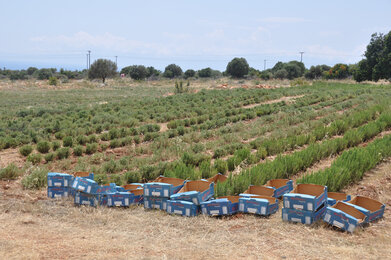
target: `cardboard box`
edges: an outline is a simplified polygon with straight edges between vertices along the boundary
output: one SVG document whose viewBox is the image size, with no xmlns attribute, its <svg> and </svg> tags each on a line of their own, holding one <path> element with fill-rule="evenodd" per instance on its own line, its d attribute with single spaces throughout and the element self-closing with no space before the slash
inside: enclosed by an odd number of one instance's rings
<svg viewBox="0 0 391 260">
<path fill-rule="evenodd" d="M 219 173 L 214 176 L 210 178 L 206 179 L 206 181 L 212 182 L 216 184 L 219 182 L 223 182 L 227 180 L 228 178 L 228 177 L 220 173 Z"/>
<path fill-rule="evenodd" d="M 244 197 L 263 196 L 271 197 L 274 195 L 275 189 L 270 187 L 264 186 L 260 186 L 250 185 L 248 189 L 243 193 L 239 194 L 239 196 Z"/>
<path fill-rule="evenodd" d="M 121 186 L 125 189 L 123 190 L 129 190 L 127 191 L 132 190 L 139 189 L 143 189 L 143 184 L 139 183 L 130 183 L 132 184 L 128 184 Z"/>
<path fill-rule="evenodd" d="M 236 214 L 238 210 L 239 204 L 239 196 L 224 196 L 216 199 L 211 200 L 203 202 L 200 203 L 202 213 L 206 215 L 216 216 Z"/>
<path fill-rule="evenodd" d="M 59 198 L 68 197 L 70 194 L 70 188 L 68 187 L 48 187 L 47 192 L 49 198 Z"/>
<path fill-rule="evenodd" d="M 179 200 L 168 200 L 167 203 L 167 212 L 171 214 L 176 214 L 189 217 L 193 217 L 197 215 L 199 210 L 199 206 L 192 202 Z"/>
<path fill-rule="evenodd" d="M 95 194 L 89 194 L 77 191 L 75 195 L 74 202 L 77 205 L 86 205 L 96 207 L 99 203 L 99 195 Z"/>
<path fill-rule="evenodd" d="M 70 175 L 65 173 L 49 172 L 47 176 L 47 181 L 48 187 L 68 187 L 72 184 L 73 176 Z"/>
<path fill-rule="evenodd" d="M 282 211 L 282 219 L 285 221 L 296 222 L 309 225 L 323 218 L 325 212 L 327 207 L 325 202 L 318 209 L 317 211 L 310 211 L 297 209 L 289 208 L 283 208 Z"/>
<path fill-rule="evenodd" d="M 144 208 L 147 209 L 155 209 L 166 210 L 167 208 L 167 201 L 169 200 L 168 198 L 156 197 L 144 197 Z"/>
<path fill-rule="evenodd" d="M 79 191 L 90 194 L 94 194 L 98 192 L 97 191 L 99 185 L 93 180 L 88 179 L 81 177 L 75 177 L 72 184 L 72 188 L 76 190 L 77 191 Z"/>
<path fill-rule="evenodd" d="M 278 208 L 278 199 L 273 197 L 263 196 L 254 196 L 252 197 L 240 197 L 239 202 L 239 211 L 245 213 L 250 213 L 264 216 L 268 216 L 277 212 Z"/>
<path fill-rule="evenodd" d="M 182 188 L 177 193 L 170 196 L 171 201 L 172 200 L 180 200 L 192 202 L 196 205 L 200 205 L 200 203 L 209 200 L 214 194 L 214 184 L 215 183 L 201 180 L 196 180 L 198 181 L 190 181 L 186 182 Z"/>
<path fill-rule="evenodd" d="M 144 202 L 143 189 L 141 188 L 142 189 L 129 190 L 127 191 L 133 194 L 134 195 L 134 199 L 133 203 L 136 204 L 143 204 Z"/>
<path fill-rule="evenodd" d="M 134 195 L 131 193 L 126 191 L 124 192 L 107 193 L 107 206 L 112 207 L 112 206 L 123 207 L 128 207 L 129 205 L 134 203 Z"/>
<path fill-rule="evenodd" d="M 341 201 L 338 201 L 335 205 L 331 207 L 327 207 L 323 220 L 331 225 L 335 226 L 343 230 L 350 232 L 354 232 L 357 226 L 361 226 L 365 221 L 366 216 L 360 211 L 351 205 Z"/>
<path fill-rule="evenodd" d="M 292 192 L 283 195 L 284 208 L 296 209 L 308 211 L 315 211 L 323 205 L 327 200 L 327 186 L 318 185 L 314 184 L 298 184 Z"/>
<path fill-rule="evenodd" d="M 377 219 L 382 218 L 384 213 L 385 207 L 385 205 L 378 201 L 367 197 L 361 196 L 357 196 L 355 197 L 349 201 L 347 201 L 347 203 L 353 206 L 364 214 L 365 214 L 366 218 L 365 217 L 365 222 L 371 222 Z"/>
<path fill-rule="evenodd" d="M 345 202 L 350 200 L 351 198 L 351 196 L 344 193 L 334 192 L 328 192 L 328 196 L 327 201 L 328 206 L 332 206 L 336 204 L 339 201 L 341 201 Z"/>
<path fill-rule="evenodd" d="M 274 197 L 278 198 L 282 197 L 285 193 L 288 193 L 292 191 L 293 189 L 293 181 L 288 179 L 271 179 L 273 180 L 269 180 L 265 185 L 265 186 L 270 187 L 275 189 L 273 196 Z"/>
<path fill-rule="evenodd" d="M 168 177 L 160 176 L 152 182 L 144 184 L 144 197 L 161 197 L 170 198 L 170 196 L 177 193 L 183 186 L 185 182 L 185 180 L 176 178 L 172 178 Z"/>
</svg>

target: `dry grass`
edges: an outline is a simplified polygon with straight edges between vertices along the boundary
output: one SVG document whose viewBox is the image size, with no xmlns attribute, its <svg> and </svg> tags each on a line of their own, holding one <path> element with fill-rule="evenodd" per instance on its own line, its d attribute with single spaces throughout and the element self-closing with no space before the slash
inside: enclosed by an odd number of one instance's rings
<svg viewBox="0 0 391 260">
<path fill-rule="evenodd" d="M 120 259 L 136 258 L 201 259 L 233 259 L 237 258 L 264 259 L 286 258 L 293 259 L 319 259 L 342 258 L 346 259 L 388 258 L 391 254 L 391 224 L 390 220 L 391 192 L 391 161 L 387 161 L 365 175 L 362 182 L 347 189 L 348 193 L 365 195 L 378 199 L 387 205 L 385 218 L 353 234 L 337 231 L 321 223 L 311 226 L 281 222 L 281 210 L 269 218 L 264 218 L 247 215 L 241 215 L 231 218 L 213 218 L 202 216 L 191 218 L 169 215 L 161 211 L 146 211 L 141 207 L 133 207 L 129 209 L 120 209 L 76 207 L 68 200 L 48 200 L 45 191 L 22 191 L 19 181 L 0 183 L 0 221 L 2 225 L 0 232 L 0 259 L 18 259 L 105 259 L 109 258 Z"/>
</svg>

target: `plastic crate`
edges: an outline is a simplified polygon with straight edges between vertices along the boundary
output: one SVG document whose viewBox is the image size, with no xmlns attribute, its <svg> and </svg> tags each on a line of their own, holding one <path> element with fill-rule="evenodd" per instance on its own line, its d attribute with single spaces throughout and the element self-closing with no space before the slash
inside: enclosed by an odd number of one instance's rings
<svg viewBox="0 0 391 260">
<path fill-rule="evenodd" d="M 171 214 L 176 214 L 189 217 L 193 217 L 197 215 L 199 210 L 199 206 L 194 203 L 188 201 L 174 200 L 168 200 L 167 203 L 167 212 Z"/>
<path fill-rule="evenodd" d="M 271 179 L 273 180 L 269 180 L 265 185 L 265 186 L 270 187 L 275 189 L 274 192 L 273 197 L 279 198 L 283 196 L 286 193 L 288 193 L 292 191 L 293 189 L 293 181 L 288 179 Z"/>
<path fill-rule="evenodd" d="M 240 197 L 239 202 L 239 211 L 245 213 L 250 213 L 264 216 L 268 216 L 277 212 L 278 208 L 278 199 L 273 197 L 263 196 L 254 196 L 252 197 Z"/>
<path fill-rule="evenodd" d="M 317 211 L 309 211 L 297 209 L 287 208 L 283 208 L 282 211 L 282 219 L 285 221 L 295 222 L 309 225 L 323 218 L 324 215 L 327 207 L 325 202 L 318 209 Z"/>
<path fill-rule="evenodd" d="M 335 205 L 331 207 L 327 207 L 323 220 L 327 223 L 349 232 L 354 232 L 357 226 L 362 226 L 365 222 L 366 215 L 351 205 L 344 202 L 338 201 Z"/>
<path fill-rule="evenodd" d="M 331 206 L 335 205 L 338 201 L 342 201 L 345 202 L 351 200 L 351 196 L 344 193 L 334 192 L 328 192 L 328 196 L 327 201 L 328 206 Z"/>
<path fill-rule="evenodd" d="M 173 200 L 182 201 L 180 200 L 192 202 L 196 205 L 200 205 L 200 203 L 209 200 L 214 194 L 214 184 L 215 183 L 206 181 L 200 180 L 196 180 L 198 181 L 190 181 L 186 182 L 182 188 L 176 194 L 172 195 L 171 195 L 170 199 Z"/>
<path fill-rule="evenodd" d="M 144 184 L 144 196 L 147 197 L 161 197 L 170 198 L 170 196 L 177 193 L 183 186 L 185 182 L 185 180 L 176 178 L 172 178 L 161 176 L 160 176 L 152 182 Z"/>
<path fill-rule="evenodd" d="M 72 184 L 73 176 L 65 173 L 49 172 L 47 176 L 47 181 L 48 187 L 68 187 Z"/>
<path fill-rule="evenodd" d="M 315 211 L 322 206 L 327 200 L 327 186 L 318 185 L 312 184 L 298 184 L 292 192 L 283 195 L 283 202 L 284 208 L 296 209 L 308 211 Z"/>
<path fill-rule="evenodd" d="M 374 199 L 362 196 L 355 196 L 354 198 L 349 201 L 347 201 L 347 203 L 353 206 L 364 214 L 365 214 L 366 218 L 365 217 L 365 222 L 371 222 L 375 220 L 383 217 L 385 209 L 385 204 L 382 203 Z"/>
<path fill-rule="evenodd" d="M 225 196 L 223 197 L 219 197 L 219 198 L 203 202 L 200 203 L 202 213 L 206 215 L 216 216 L 227 215 L 232 215 L 237 213 L 239 205 L 239 196 Z"/>
<path fill-rule="evenodd" d="M 98 206 L 100 199 L 99 200 L 99 195 L 95 194 L 89 194 L 81 192 L 76 192 L 74 199 L 74 203 L 77 205 L 86 205 L 95 207 Z"/>
</svg>

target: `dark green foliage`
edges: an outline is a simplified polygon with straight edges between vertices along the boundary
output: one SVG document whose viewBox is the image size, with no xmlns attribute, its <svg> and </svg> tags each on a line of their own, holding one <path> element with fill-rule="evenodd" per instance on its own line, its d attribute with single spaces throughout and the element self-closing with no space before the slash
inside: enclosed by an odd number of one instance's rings
<svg viewBox="0 0 391 260">
<path fill-rule="evenodd" d="M 117 67 L 115 63 L 109 60 L 105 59 L 99 59 L 92 63 L 88 73 L 88 77 L 91 79 L 99 78 L 102 79 L 103 84 L 104 83 L 106 78 L 114 77 L 117 73 Z"/>
<path fill-rule="evenodd" d="M 49 76 L 49 85 L 57 86 L 58 84 L 58 79 L 55 77 L 51 76 L 50 78 Z"/>
<path fill-rule="evenodd" d="M 249 65 L 246 60 L 245 58 L 235 58 L 229 62 L 226 69 L 226 73 L 231 76 L 237 78 L 241 78 L 248 74 L 249 70 Z"/>
<path fill-rule="evenodd" d="M 150 73 L 145 66 L 141 65 L 132 65 L 134 66 L 129 66 L 124 68 L 121 70 L 121 74 L 123 73 L 130 76 L 132 79 L 137 80 L 142 80 L 152 75 L 153 74 L 149 75 Z"/>
<path fill-rule="evenodd" d="M 217 171 L 219 173 L 224 174 L 226 173 L 228 169 L 227 162 L 219 159 L 217 159 L 214 163 L 214 167 Z"/>
<path fill-rule="evenodd" d="M 205 68 L 198 71 L 198 76 L 202 78 L 207 78 L 212 76 L 212 69 L 208 67 L 209 68 Z"/>
<path fill-rule="evenodd" d="M 37 151 L 39 151 L 41 153 L 48 153 L 50 149 L 50 145 L 49 142 L 45 141 L 40 141 L 39 143 L 38 141 L 37 147 Z"/>
<path fill-rule="evenodd" d="M 52 141 L 52 147 L 53 151 L 56 151 L 59 147 L 60 149 L 61 145 L 58 141 L 54 141 L 53 143 Z"/>
<path fill-rule="evenodd" d="M 20 154 L 24 156 L 28 156 L 32 151 L 33 149 L 31 145 L 26 145 L 22 146 L 19 150 Z"/>
<path fill-rule="evenodd" d="M 183 72 L 182 73 L 182 69 L 177 65 L 175 64 L 171 64 L 167 66 L 166 67 L 164 71 L 163 76 L 167 78 L 173 78 L 181 76 Z"/>
<path fill-rule="evenodd" d="M 64 148 L 59 148 L 56 152 L 56 156 L 59 160 L 68 158 L 70 154 L 70 151 L 68 147 L 62 147 Z"/>
<path fill-rule="evenodd" d="M 141 174 L 139 172 L 135 172 L 129 171 L 124 174 L 124 182 L 125 184 L 132 183 L 137 183 L 141 182 Z"/>
<path fill-rule="evenodd" d="M 196 72 L 192 69 L 189 69 L 185 71 L 184 75 L 185 79 L 187 79 L 195 76 Z"/>
<path fill-rule="evenodd" d="M 107 184 L 109 183 L 109 179 L 107 174 L 105 173 L 101 174 L 95 174 L 94 176 L 94 180 L 100 185 Z"/>
<path fill-rule="evenodd" d="M 87 143 L 88 139 L 87 137 L 83 135 L 79 135 L 76 139 L 76 142 L 81 145 L 85 145 Z"/>
<path fill-rule="evenodd" d="M 42 160 L 42 155 L 40 154 L 31 154 L 27 157 L 27 161 L 31 162 L 33 164 L 39 164 Z"/>
<path fill-rule="evenodd" d="M 73 149 L 73 154 L 76 156 L 82 156 L 83 154 L 83 146 L 79 145 L 77 146 Z"/>
<path fill-rule="evenodd" d="M 55 153 L 49 153 L 45 155 L 44 158 L 47 163 L 53 161 L 55 157 Z"/>
<path fill-rule="evenodd" d="M 114 183 L 119 186 L 123 185 L 123 181 L 121 177 L 121 175 L 117 174 L 114 174 L 110 175 L 110 183 Z"/>
<path fill-rule="evenodd" d="M 73 138 L 70 136 L 66 136 L 65 138 L 64 136 L 63 142 L 63 146 L 66 147 L 72 147 L 73 145 Z"/>
<path fill-rule="evenodd" d="M 16 179 L 19 175 L 19 170 L 15 164 L 11 163 L 6 168 L 0 169 L 0 179 L 3 180 L 12 180 Z"/>
</svg>

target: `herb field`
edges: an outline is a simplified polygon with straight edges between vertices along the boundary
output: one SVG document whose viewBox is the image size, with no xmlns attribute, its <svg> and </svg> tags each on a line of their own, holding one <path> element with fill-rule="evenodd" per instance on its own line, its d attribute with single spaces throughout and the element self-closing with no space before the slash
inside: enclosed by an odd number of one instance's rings
<svg viewBox="0 0 391 260">
<path fill-rule="evenodd" d="M 132 182 L 145 182 L 162 175 L 187 179 L 208 178 L 219 172 L 230 176 L 227 182 L 217 186 L 217 195 L 228 195 L 241 193 L 251 184 L 263 184 L 271 178 L 290 178 L 321 160 L 332 156 L 345 155 L 352 148 L 369 141 L 391 128 L 391 111 L 390 107 L 391 87 L 387 85 L 360 85 L 336 83 L 315 82 L 311 85 L 285 88 L 265 89 L 254 88 L 210 89 L 207 84 L 195 88 L 189 93 L 172 95 L 173 87 L 152 85 L 123 86 L 121 81 L 115 81 L 108 87 L 100 88 L 88 86 L 66 89 L 37 89 L 31 88 L 1 91 L 0 96 L 0 146 L 4 176 L 12 175 L 16 170 L 15 164 L 24 171 L 44 172 L 49 170 L 66 172 L 81 171 L 95 172 L 98 183 L 114 182 L 120 185 Z M 326 175 L 333 179 L 331 171 L 325 171 L 302 177 L 301 181 L 327 184 Z M 25 175 L 24 187 L 40 187 L 45 183 L 32 184 Z M 357 177 L 344 177 L 340 182 L 345 184 L 356 181 Z M 331 190 L 340 190 L 342 184 L 331 186 Z M 14 161 L 15 153 L 20 160 Z"/>
</svg>

